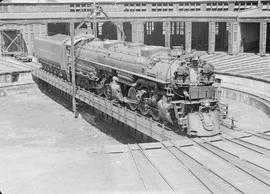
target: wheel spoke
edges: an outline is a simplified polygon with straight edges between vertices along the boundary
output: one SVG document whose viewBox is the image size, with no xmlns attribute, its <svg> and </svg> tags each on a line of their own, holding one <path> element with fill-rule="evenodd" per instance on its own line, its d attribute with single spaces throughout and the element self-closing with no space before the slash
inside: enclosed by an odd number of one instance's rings
<svg viewBox="0 0 270 194">
<path fill-rule="evenodd" d="M 148 105 L 145 99 L 146 98 L 146 94 L 143 94 L 141 98 L 141 100 L 138 106 L 138 108 L 140 111 L 142 115 L 147 115 L 148 114 L 150 110 Z"/>
</svg>

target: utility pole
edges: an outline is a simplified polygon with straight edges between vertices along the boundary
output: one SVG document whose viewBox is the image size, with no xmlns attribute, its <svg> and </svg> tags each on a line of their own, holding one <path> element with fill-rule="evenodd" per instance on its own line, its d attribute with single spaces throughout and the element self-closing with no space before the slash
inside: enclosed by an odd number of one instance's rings
<svg viewBox="0 0 270 194">
<path fill-rule="evenodd" d="M 2 42 L 3 34 L 1 29 L 0 31 L 0 58 L 2 55 L 2 49 L 3 43 Z"/>
<path fill-rule="evenodd" d="M 93 14 L 94 16 L 93 21 L 94 19 L 93 23 L 93 27 L 94 31 L 93 29 L 94 35 L 97 39 L 98 36 L 97 31 L 97 21 L 96 23 L 97 18 L 96 15 L 97 17 L 96 3 L 96 1 L 94 0 L 93 5 Z"/>
<path fill-rule="evenodd" d="M 76 104 L 76 99 L 75 94 L 76 96 L 76 91 L 75 74 L 75 64 L 74 57 L 75 59 L 74 54 L 74 22 L 71 22 L 70 25 L 70 36 L 71 44 L 70 53 L 71 59 L 70 61 L 71 65 L 72 77 L 71 75 L 72 83 L 72 104 L 74 116 L 76 119 L 78 116 Z"/>
<path fill-rule="evenodd" d="M 74 37 L 75 35 L 74 22 L 70 22 L 70 39 L 71 43 L 70 48 L 70 59 L 72 75 L 71 77 L 72 85 L 72 105 L 75 119 L 76 117 L 77 119 L 78 115 L 76 104 L 76 90 L 75 71 L 75 58 L 74 53 L 75 55 Z M 97 14 L 103 13 L 107 19 L 108 18 L 109 18 L 107 14 L 103 11 L 102 7 L 97 8 L 95 0 L 94 0 L 93 5 L 93 7 L 90 13 L 88 13 L 86 17 L 82 20 L 76 28 L 76 30 L 80 28 L 86 20 L 87 21 L 93 14 L 93 20 L 94 36 L 97 37 Z"/>
</svg>

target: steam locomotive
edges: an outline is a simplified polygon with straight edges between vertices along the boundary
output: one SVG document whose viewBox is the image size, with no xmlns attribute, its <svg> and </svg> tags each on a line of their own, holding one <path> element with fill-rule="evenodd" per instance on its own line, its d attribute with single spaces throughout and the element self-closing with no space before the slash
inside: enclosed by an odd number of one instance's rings
<svg viewBox="0 0 270 194">
<path fill-rule="evenodd" d="M 90 35 L 85 34 L 75 38 L 75 52 L 76 84 L 80 87 L 106 97 L 109 100 L 114 100 L 123 105 L 128 106 L 131 110 L 140 112 L 142 115 L 150 117 L 157 121 L 162 121 L 180 132 L 198 136 L 211 136 L 221 132 L 220 125 L 222 118 L 226 116 L 219 105 L 217 87 L 213 86 L 215 78 L 213 66 L 206 63 L 202 63 L 196 56 L 181 53 L 181 50 L 173 50 L 159 46 L 149 46 L 138 43 L 134 43 L 115 40 L 100 40 Z M 58 34 L 53 36 L 42 38 L 36 38 L 34 41 L 34 52 L 43 70 L 50 72 L 70 82 L 71 78 L 70 46 L 71 42 L 69 36 Z"/>
</svg>

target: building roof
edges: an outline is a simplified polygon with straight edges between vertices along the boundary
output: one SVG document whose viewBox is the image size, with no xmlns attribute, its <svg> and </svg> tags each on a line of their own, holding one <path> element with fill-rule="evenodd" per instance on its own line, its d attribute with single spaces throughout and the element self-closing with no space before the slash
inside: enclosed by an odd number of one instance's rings
<svg viewBox="0 0 270 194">
<path fill-rule="evenodd" d="M 160 3 L 171 3 L 190 2 L 228 2 L 235 1 L 233 0 L 94 0 L 98 3 Z M 7 3 L 12 3 L 10 4 L 17 3 L 22 3 L 26 4 L 31 3 L 91 3 L 95 1 L 93 0 L 5 0 L 2 2 Z M 248 2 L 251 1 L 255 1 L 253 0 L 241 0 L 244 1 Z M 235 0 L 236 1 L 238 0 Z"/>
<path fill-rule="evenodd" d="M 243 20 L 248 18 L 255 19 L 270 18 L 269 11 L 263 11 L 258 8 L 253 8 L 238 12 L 236 11 L 191 11 L 175 12 L 177 11 L 169 12 L 140 12 L 138 15 L 138 12 L 106 12 L 110 18 L 137 18 L 159 18 L 163 17 L 165 18 L 169 17 L 176 18 L 218 18 L 229 18 L 233 19 L 238 18 Z M 0 18 L 3 20 L 26 19 L 30 19 L 34 20 L 39 19 L 58 19 L 63 20 L 72 18 L 76 20 L 85 17 L 87 13 L 85 12 L 54 12 L 52 15 L 51 12 L 43 12 L 42 15 L 38 12 L 33 12 L 31 13 L 0 13 Z M 56 0 L 6 0 L 5 3 L 20 3 L 22 4 L 45 3 L 90 3 L 94 1 L 92 0 Z M 178 2 L 205 2 L 205 0 L 155 0 L 148 1 L 144 0 L 96 0 L 97 3 L 136 3 L 136 2 L 140 3 L 144 2 L 147 3 L 154 2 L 152 3 L 165 2 L 171 3 Z M 229 2 L 234 0 L 208 0 L 215 3 L 220 1 L 225 2 Z M 250 1 L 252 0 L 245 0 Z"/>
</svg>

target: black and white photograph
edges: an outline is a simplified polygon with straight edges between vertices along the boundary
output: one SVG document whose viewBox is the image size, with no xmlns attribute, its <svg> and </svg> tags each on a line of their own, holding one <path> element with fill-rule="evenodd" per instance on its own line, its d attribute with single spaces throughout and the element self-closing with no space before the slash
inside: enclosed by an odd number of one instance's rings
<svg viewBox="0 0 270 194">
<path fill-rule="evenodd" d="M 0 0 L 0 194 L 158 194 L 182 193 L 187 194 L 235 194 L 270 194 L 270 0 Z"/>
</svg>

